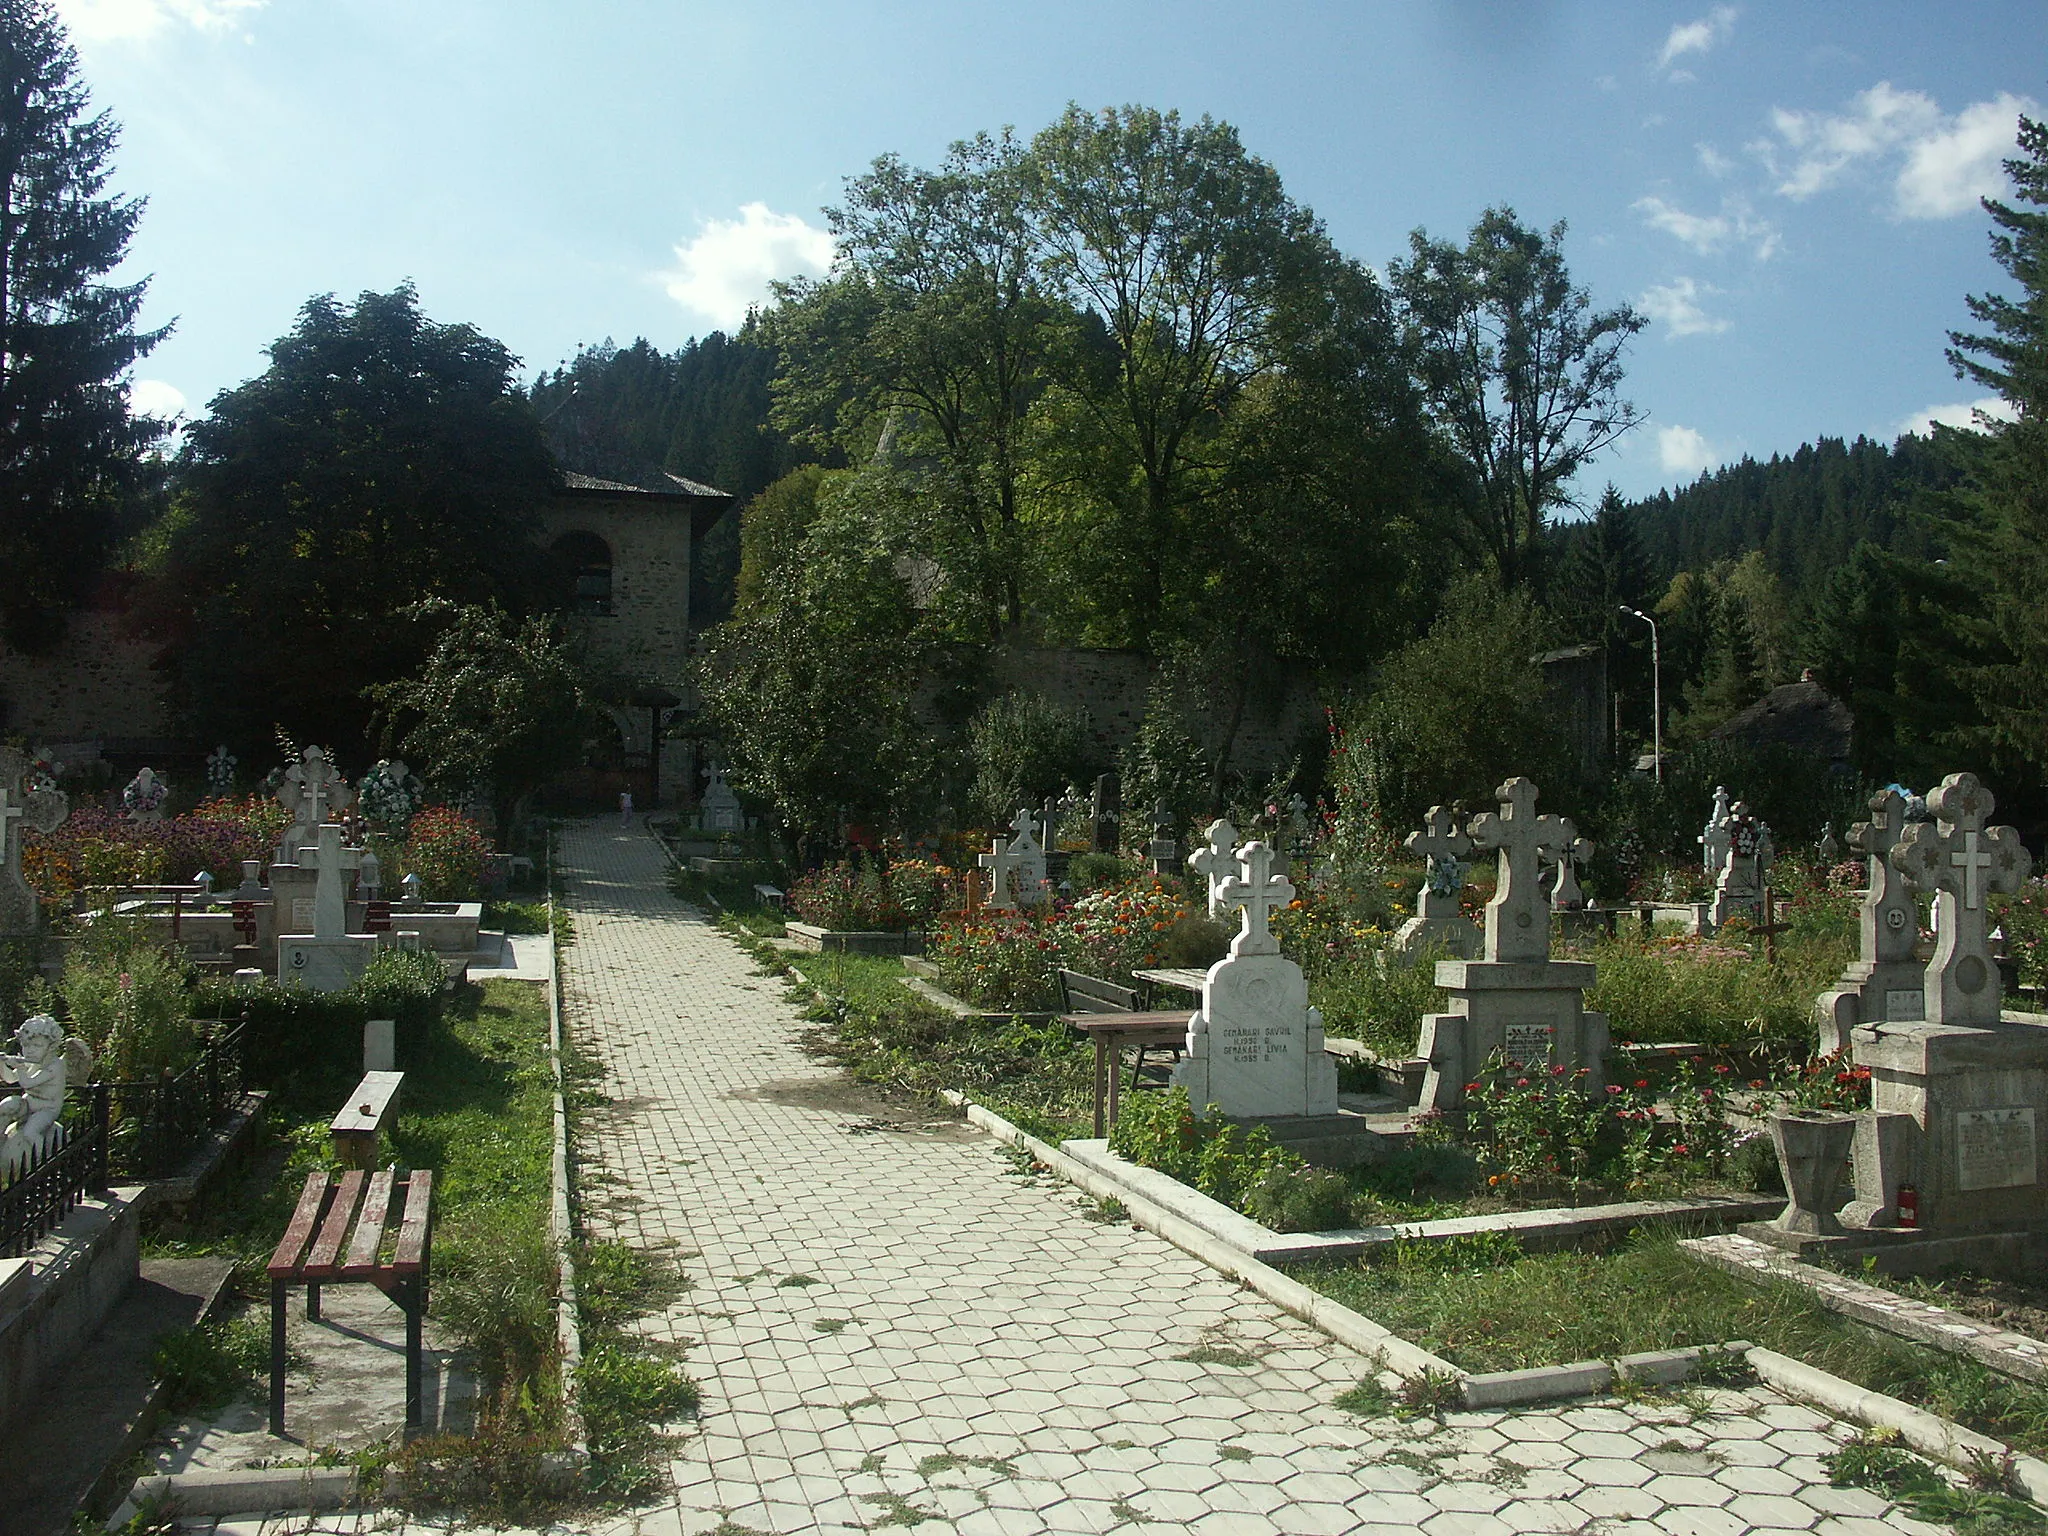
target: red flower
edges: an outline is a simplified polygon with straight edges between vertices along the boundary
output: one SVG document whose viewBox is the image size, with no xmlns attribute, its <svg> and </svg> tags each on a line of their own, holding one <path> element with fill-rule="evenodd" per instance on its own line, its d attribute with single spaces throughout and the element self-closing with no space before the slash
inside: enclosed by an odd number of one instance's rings
<svg viewBox="0 0 2048 1536">
<path fill-rule="evenodd" d="M 1672 1149 L 1675 1155 L 1684 1156 L 1690 1156 L 1691 1150 L 1688 1144 L 1681 1143 L 1675 1145 Z"/>
<path fill-rule="evenodd" d="M 1610 1095 L 1618 1095 L 1623 1091 L 1620 1086 L 1611 1084 L 1606 1087 L 1606 1093 Z"/>
</svg>

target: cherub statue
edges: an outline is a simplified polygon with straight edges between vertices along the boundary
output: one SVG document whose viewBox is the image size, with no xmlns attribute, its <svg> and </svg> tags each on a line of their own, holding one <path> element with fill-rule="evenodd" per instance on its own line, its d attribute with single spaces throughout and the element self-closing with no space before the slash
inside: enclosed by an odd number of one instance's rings
<svg viewBox="0 0 2048 1536">
<path fill-rule="evenodd" d="M 0 1099 L 0 1175 L 16 1174 L 31 1157 L 53 1148 L 61 1137 L 60 1119 L 70 1078 L 87 1078 L 94 1062 L 90 1048 L 75 1036 L 66 1037 L 57 1021 L 45 1013 L 29 1017 L 16 1033 L 20 1055 L 0 1055 L 0 1078 L 14 1083 L 21 1091 Z"/>
</svg>

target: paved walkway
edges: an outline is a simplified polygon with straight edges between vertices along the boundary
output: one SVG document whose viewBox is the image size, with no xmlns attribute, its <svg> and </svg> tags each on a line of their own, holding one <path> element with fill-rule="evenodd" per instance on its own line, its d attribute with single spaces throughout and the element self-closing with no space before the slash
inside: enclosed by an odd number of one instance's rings
<svg viewBox="0 0 2048 1536">
<path fill-rule="evenodd" d="M 993 1141 L 956 1123 L 873 1101 L 803 1051 L 797 1011 L 729 940 L 667 893 L 662 855 L 646 836 L 603 822 L 569 832 L 563 849 L 577 931 L 563 971 L 573 1031 L 603 1061 L 611 1106 L 581 1127 L 586 1209 L 593 1234 L 677 1253 L 695 1286 L 643 1329 L 680 1345 L 705 1394 L 701 1419 L 679 1432 L 669 1500 L 600 1531 L 655 1536 L 903 1529 L 927 1536 L 1011 1536 L 1074 1532 L 1507 1536 L 1540 1531 L 1722 1536 L 1787 1531 L 1876 1536 L 1929 1532 L 1866 1491 L 1829 1488 L 1819 1459 L 1849 1431 L 1766 1391 L 1693 1393 L 1677 1401 L 1454 1415 L 1446 1425 L 1359 1421 L 1331 1403 L 1370 1369 L 1364 1361 L 1145 1231 L 1094 1220 L 1071 1186 L 1021 1173 Z M 268 1535 L 287 1527 L 253 1521 L 220 1528 Z M 314 1530 L 357 1531 L 353 1518 L 315 1522 Z"/>
</svg>

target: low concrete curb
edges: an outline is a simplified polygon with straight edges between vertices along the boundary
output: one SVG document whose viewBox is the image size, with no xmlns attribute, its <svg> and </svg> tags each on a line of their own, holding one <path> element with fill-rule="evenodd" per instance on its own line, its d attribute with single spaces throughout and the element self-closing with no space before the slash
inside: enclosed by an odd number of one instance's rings
<svg viewBox="0 0 2048 1536">
<path fill-rule="evenodd" d="M 187 1515 L 226 1516 L 292 1511 L 318 1512 L 371 1505 L 382 1501 L 362 1497 L 357 1469 L 308 1467 L 209 1471 L 150 1475 L 137 1480 L 123 1505 L 108 1522 L 107 1530 L 116 1530 L 144 1505 L 154 1500 L 168 1512 Z"/>
<path fill-rule="evenodd" d="M 1003 1141 L 1024 1149 L 1060 1176 L 1098 1198 L 1114 1198 L 1124 1204 L 1134 1222 L 1224 1274 L 1241 1281 L 1289 1313 L 1314 1326 L 1362 1356 L 1404 1377 L 1465 1377 L 1465 1371 L 1225 1243 L 1208 1232 L 1036 1138 L 961 1095 L 947 1091 L 946 1100 L 963 1109 L 968 1120 Z"/>
<path fill-rule="evenodd" d="M 1894 1398 L 1855 1385 L 1817 1368 L 1766 1349 L 1751 1347 L 1745 1358 L 1760 1380 L 1772 1388 L 1844 1418 L 1870 1426 L 1894 1429 L 1906 1445 L 1923 1455 L 1967 1472 L 1986 1459 L 1996 1464 L 2011 1456 L 2014 1480 L 2027 1497 L 2037 1503 L 2048 1503 L 2048 1464 L 2032 1456 L 2016 1455 L 2005 1444 L 1967 1429 Z"/>
<path fill-rule="evenodd" d="M 1679 1247 L 1700 1262 L 1745 1279 L 1778 1278 L 1809 1291 L 1825 1307 L 1871 1327 L 1951 1353 L 1966 1356 L 2002 1374 L 2034 1383 L 2048 1381 L 2048 1343 L 1992 1326 L 1953 1311 L 1852 1279 L 1834 1271 L 1805 1263 L 1787 1253 L 1741 1235 L 1725 1234 L 1683 1241 Z"/>
<path fill-rule="evenodd" d="M 1641 1226 L 1692 1220 L 1730 1224 L 1781 1211 L 1783 1198 L 1749 1201 L 1709 1197 L 1620 1203 L 1576 1208 L 1556 1208 L 1317 1233 L 1278 1233 L 1162 1173 L 1132 1163 L 1109 1151 L 1105 1140 L 1076 1140 L 1063 1143 L 1063 1150 L 1083 1164 L 1264 1263 L 1285 1263 L 1354 1258 L 1401 1241 L 1438 1241 L 1485 1232 L 1507 1232 L 1531 1248 L 1556 1247 L 1597 1232 L 1622 1232 Z"/>
<path fill-rule="evenodd" d="M 552 839 L 550 835 L 545 872 L 551 962 L 548 983 L 550 1069 L 553 1077 L 550 1229 L 557 1255 L 558 1281 L 555 1306 L 557 1342 L 561 1357 L 561 1384 L 571 1457 L 579 1469 L 590 1460 L 587 1429 L 577 1400 L 576 1383 L 583 1362 L 573 1247 L 575 1232 L 571 1202 L 569 1126 L 565 1098 L 564 1053 L 565 1039 L 561 1009 L 561 969 L 554 943 L 556 931 L 552 873 Z"/>
</svg>

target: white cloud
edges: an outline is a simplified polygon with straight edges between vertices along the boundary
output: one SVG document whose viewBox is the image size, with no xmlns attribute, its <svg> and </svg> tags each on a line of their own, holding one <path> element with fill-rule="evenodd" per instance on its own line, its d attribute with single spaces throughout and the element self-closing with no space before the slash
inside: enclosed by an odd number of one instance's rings
<svg viewBox="0 0 2048 1536">
<path fill-rule="evenodd" d="M 1669 69 L 1675 60 L 1691 53 L 1705 53 L 1729 34 L 1737 15 L 1735 7 L 1719 6 L 1699 20 L 1674 26 L 1669 33 L 1658 58 L 1658 69 Z"/>
<path fill-rule="evenodd" d="M 1719 214 L 1693 214 L 1657 196 L 1645 196 L 1632 205 L 1652 228 L 1665 232 L 1701 254 L 1714 254 L 1733 241 L 1751 245 L 1756 260 L 1769 260 L 1780 247 L 1780 235 L 1775 225 L 1755 216 L 1744 199 L 1724 198 Z"/>
<path fill-rule="evenodd" d="M 2036 110 L 2032 101 L 2001 92 L 1996 98 L 1965 107 L 1944 128 L 1912 145 L 1895 183 L 1896 206 L 1902 216 L 1914 218 L 1944 218 L 1975 210 L 1981 197 L 1998 197 L 2007 190 L 2002 160 L 2016 154 L 2016 123 L 2021 113 Z"/>
<path fill-rule="evenodd" d="M 1701 433 L 1690 427 L 1673 425 L 1658 429 L 1657 438 L 1660 466 L 1667 473 L 1697 475 L 1714 464 L 1717 457 Z"/>
<path fill-rule="evenodd" d="M 84 43 L 150 38 L 172 24 L 186 25 L 203 32 L 228 32 L 236 29 L 243 14 L 262 8 L 268 0 L 56 0 L 56 9 L 72 39 Z"/>
<path fill-rule="evenodd" d="M 1734 168 L 1734 161 L 1710 144 L 1701 142 L 1696 145 L 1696 154 L 1702 169 L 1709 175 L 1718 179 L 1727 177 Z"/>
<path fill-rule="evenodd" d="M 1948 116 L 1931 96 L 1882 82 L 1856 96 L 1844 112 L 1830 113 L 1775 109 L 1771 117 L 1777 138 L 1752 145 L 1776 179 L 1778 194 L 1801 200 L 1834 186 L 1857 165 L 1899 157 L 1893 185 L 1893 212 L 1901 218 L 1944 218 L 1972 210 L 1980 196 L 1997 195 L 2006 186 L 1999 160 L 2012 152 L 2019 114 L 2038 110 L 2030 98 L 2004 93 Z"/>
<path fill-rule="evenodd" d="M 799 276 L 821 276 L 830 269 L 835 245 L 829 232 L 811 225 L 798 215 L 772 213 L 763 202 L 744 204 L 737 219 L 707 219 L 696 238 L 676 248 L 677 268 L 665 276 L 668 295 L 721 328 L 741 324 L 749 308 L 767 299 L 771 281 Z"/>
<path fill-rule="evenodd" d="M 1968 430 L 1979 430 L 1978 413 L 2000 421 L 2015 420 L 2014 408 L 2001 396 L 1986 396 L 1972 401 L 1930 405 L 1901 419 L 1893 429 L 1894 435 L 1915 434 L 1927 436 L 1933 423 Z"/>
<path fill-rule="evenodd" d="M 1671 339 L 1702 334 L 1718 334 L 1730 328 L 1730 320 L 1709 316 L 1698 301 L 1703 297 L 1716 294 L 1720 291 L 1710 285 L 1700 284 L 1690 277 L 1680 276 L 1668 285 L 1650 287 L 1637 299 L 1638 306 L 1652 320 L 1667 325 Z"/>
<path fill-rule="evenodd" d="M 131 413 L 169 419 L 181 415 L 186 409 L 188 402 L 184 393 L 166 381 L 154 379 L 136 379 L 130 390 L 130 407 Z"/>
</svg>

